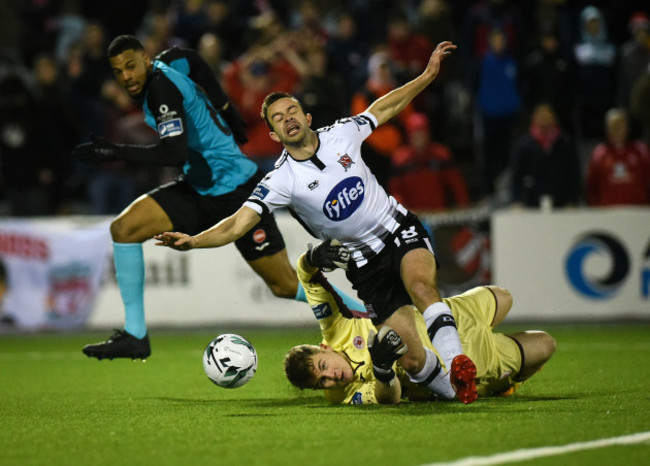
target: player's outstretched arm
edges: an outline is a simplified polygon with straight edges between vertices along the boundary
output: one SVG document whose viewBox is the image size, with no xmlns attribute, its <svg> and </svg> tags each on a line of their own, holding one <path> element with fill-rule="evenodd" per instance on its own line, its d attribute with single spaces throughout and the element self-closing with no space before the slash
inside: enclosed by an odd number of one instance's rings
<svg viewBox="0 0 650 466">
<path fill-rule="evenodd" d="M 442 60 L 458 47 L 451 42 L 445 41 L 438 44 L 431 56 L 425 70 L 417 77 L 400 87 L 379 98 L 368 107 L 367 111 L 373 114 L 378 119 L 378 124 L 382 124 L 394 117 L 399 113 L 421 92 L 436 78 L 439 72 Z"/>
<path fill-rule="evenodd" d="M 235 241 L 240 238 L 256 224 L 260 221 L 261 217 L 257 212 L 247 206 L 242 206 L 236 213 L 225 219 L 209 229 L 202 232 L 194 236 L 183 233 L 175 232 L 165 232 L 154 236 L 156 246 L 166 246 L 177 250 L 184 251 L 197 248 L 213 248 L 222 246 Z"/>
</svg>

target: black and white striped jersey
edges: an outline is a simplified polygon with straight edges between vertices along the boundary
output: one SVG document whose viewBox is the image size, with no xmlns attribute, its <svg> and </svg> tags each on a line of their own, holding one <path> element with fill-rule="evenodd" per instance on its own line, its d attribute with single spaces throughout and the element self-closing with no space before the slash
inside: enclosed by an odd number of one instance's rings
<svg viewBox="0 0 650 466">
<path fill-rule="evenodd" d="M 315 131 L 320 142 L 313 157 L 303 161 L 294 160 L 285 149 L 274 168 L 257 186 L 245 204 L 260 214 L 286 206 L 311 235 L 321 239 L 336 238 L 349 248 L 357 267 L 362 267 L 372 257 L 382 250 L 391 233 L 395 231 L 407 215 L 407 210 L 383 189 L 362 159 L 361 154 L 361 143 L 372 133 L 377 123 L 376 118 L 370 113 L 363 113 L 355 116 L 338 120 L 332 125 Z"/>
</svg>

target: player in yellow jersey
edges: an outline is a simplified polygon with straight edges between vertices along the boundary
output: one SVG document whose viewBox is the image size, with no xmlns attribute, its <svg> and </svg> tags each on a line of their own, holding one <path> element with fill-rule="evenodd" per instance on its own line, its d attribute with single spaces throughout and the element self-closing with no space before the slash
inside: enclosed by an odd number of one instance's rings
<svg viewBox="0 0 650 466">
<path fill-rule="evenodd" d="M 431 392 L 411 382 L 397 360 L 405 351 L 400 335 L 385 326 L 377 335 L 371 321 L 345 307 L 320 270 L 309 262 L 307 252 L 298 259 L 298 277 L 306 292 L 309 303 L 321 327 L 322 341 L 319 345 L 300 345 L 292 348 L 285 358 L 285 372 L 291 383 L 301 388 L 324 389 L 326 399 L 334 403 L 350 404 L 397 403 L 406 398 L 414 400 L 435 399 Z M 460 295 L 444 299 L 456 320 L 461 341 L 466 354 L 474 361 L 477 370 L 476 383 L 479 396 L 490 396 L 511 393 L 522 382 L 534 374 L 555 353 L 556 341 L 544 331 L 527 331 L 507 335 L 493 332 L 493 328 L 505 318 L 512 305 L 512 297 L 508 291 L 495 285 L 472 289 Z M 413 307 L 413 316 L 417 330 L 428 351 L 436 352 L 427 335 L 427 330 L 421 314 Z"/>
</svg>

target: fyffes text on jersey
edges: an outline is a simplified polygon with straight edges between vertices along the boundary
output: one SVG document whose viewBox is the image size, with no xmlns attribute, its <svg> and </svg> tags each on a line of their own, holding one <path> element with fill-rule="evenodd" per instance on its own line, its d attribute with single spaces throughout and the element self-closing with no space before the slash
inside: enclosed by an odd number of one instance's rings
<svg viewBox="0 0 650 466">
<path fill-rule="evenodd" d="M 341 221 L 350 217 L 358 208 L 362 204 L 364 197 L 365 187 L 360 177 L 351 177 L 345 179 L 337 184 L 330 192 L 325 200 L 323 207 L 324 214 L 332 221 Z"/>
</svg>

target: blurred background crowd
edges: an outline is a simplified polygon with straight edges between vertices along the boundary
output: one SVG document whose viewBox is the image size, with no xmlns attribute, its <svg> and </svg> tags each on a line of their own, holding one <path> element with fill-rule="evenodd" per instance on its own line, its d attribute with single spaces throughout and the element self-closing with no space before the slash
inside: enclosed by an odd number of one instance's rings
<svg viewBox="0 0 650 466">
<path fill-rule="evenodd" d="M 152 57 L 173 45 L 197 49 L 213 70 L 248 124 L 249 142 L 241 148 L 265 170 L 271 169 L 282 148 L 271 140 L 259 113 L 263 97 L 273 91 L 287 91 L 299 97 L 314 118 L 313 128 L 331 124 L 335 119 L 363 111 L 373 100 L 422 72 L 436 43 L 452 39 L 459 48 L 444 64 L 440 77 L 394 120 L 380 127 L 365 143 L 364 158 L 389 192 L 414 211 L 433 211 L 486 204 L 538 206 L 541 199 L 550 199 L 555 206 L 650 204 L 650 15 L 648 1 L 492 0 L 117 0 L 106 2 L 77 0 L 1 0 L 0 5 L 0 214 L 12 216 L 87 214 L 116 214 L 138 195 L 176 176 L 178 169 L 135 166 L 120 162 L 98 165 L 83 164 L 70 158 L 71 149 L 95 133 L 121 143 L 151 144 L 158 136 L 144 124 L 141 108 L 113 81 L 105 47 L 118 34 L 133 34 L 139 37 Z"/>
</svg>

